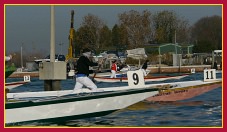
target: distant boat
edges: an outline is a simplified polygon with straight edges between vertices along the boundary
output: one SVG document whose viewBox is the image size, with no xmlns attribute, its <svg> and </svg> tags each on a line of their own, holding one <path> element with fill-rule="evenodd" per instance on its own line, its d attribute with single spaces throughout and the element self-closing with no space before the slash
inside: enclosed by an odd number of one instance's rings
<svg viewBox="0 0 227 132">
<path fill-rule="evenodd" d="M 10 65 L 5 65 L 5 78 L 8 78 L 15 70 L 16 72 L 16 66 L 15 68 L 14 64 Z M 5 56 L 5 61 L 6 63 L 12 59 L 12 55 L 8 55 L 10 56 Z"/>
<path fill-rule="evenodd" d="M 28 79 L 28 76 L 24 77 L 24 81 L 10 82 L 5 83 L 5 88 L 10 90 L 11 89 L 15 88 L 24 84 L 30 81 L 30 75 L 29 78 L 29 80 L 25 80 L 27 77 Z M 6 65 L 5 68 L 5 79 L 9 77 L 12 73 L 13 73 L 18 69 L 13 65 L 9 65 L 11 66 Z M 6 60 L 4 61 L 8 61 L 12 59 L 12 56 L 6 56 Z"/>
<path fill-rule="evenodd" d="M 144 77 L 144 81 L 146 82 L 153 81 L 161 81 L 173 79 L 179 79 L 189 76 L 189 74 L 182 74 L 180 75 L 170 75 L 154 76 L 148 76 Z M 94 77 L 95 80 L 99 82 L 128 82 L 128 77 L 127 79 L 126 74 L 117 74 L 117 77 L 115 78 L 110 78 L 110 76 L 109 75 L 103 76 L 98 76 Z"/>
<path fill-rule="evenodd" d="M 9 90 L 20 86 L 25 84 L 29 82 L 20 81 L 16 81 L 18 82 L 13 82 L 5 83 L 5 87 L 9 89 Z"/>
<path fill-rule="evenodd" d="M 5 88 L 9 89 L 10 90 L 14 88 L 18 87 L 27 83 L 30 82 L 30 75 L 26 75 L 25 77 L 24 75 L 24 81 L 23 81 L 9 82 L 5 83 Z"/>
<path fill-rule="evenodd" d="M 50 55 L 47 56 L 43 59 L 37 59 L 33 61 L 37 64 L 39 64 L 41 62 L 50 62 Z M 66 60 L 65 56 L 60 54 L 56 54 L 55 57 L 55 62 L 61 61 L 65 61 Z"/>
</svg>

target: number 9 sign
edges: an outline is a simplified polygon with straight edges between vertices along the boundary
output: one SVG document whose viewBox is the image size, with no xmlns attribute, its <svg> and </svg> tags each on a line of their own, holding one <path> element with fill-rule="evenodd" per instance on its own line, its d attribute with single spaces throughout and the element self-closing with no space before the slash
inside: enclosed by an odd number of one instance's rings
<svg viewBox="0 0 227 132">
<path fill-rule="evenodd" d="M 145 85 L 144 80 L 143 74 L 142 70 L 138 70 L 134 71 L 129 71 L 127 72 L 128 82 L 129 87 L 144 86 Z"/>
</svg>

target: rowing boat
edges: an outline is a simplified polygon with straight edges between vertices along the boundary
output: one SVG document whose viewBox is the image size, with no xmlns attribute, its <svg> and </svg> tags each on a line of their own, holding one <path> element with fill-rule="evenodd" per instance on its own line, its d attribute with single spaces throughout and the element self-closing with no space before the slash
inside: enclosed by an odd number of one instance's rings
<svg viewBox="0 0 227 132">
<path fill-rule="evenodd" d="M 144 81 L 146 82 L 155 81 L 161 81 L 173 79 L 181 79 L 185 77 L 189 76 L 189 74 L 183 74 L 179 75 L 170 75 L 154 76 L 150 76 L 144 77 Z M 122 74 L 118 74 L 116 78 L 110 78 L 110 76 L 96 76 L 94 79 L 99 82 L 128 82 L 128 79 L 126 75 L 124 74 L 120 75 Z"/>
<path fill-rule="evenodd" d="M 129 81 L 128 86 L 114 87 L 103 88 L 99 88 L 100 90 L 93 92 L 88 89 L 81 89 L 72 94 L 72 90 L 50 91 L 33 92 L 13 93 L 8 93 L 5 106 L 6 110 L 6 124 L 22 122 L 47 121 L 61 121 L 65 119 L 76 119 L 89 117 L 96 116 L 100 116 L 108 114 L 143 100 L 152 101 L 174 101 L 188 99 L 197 96 L 214 89 L 222 86 L 222 78 L 216 80 L 215 71 L 204 70 L 204 80 L 185 81 L 168 83 L 150 84 L 144 85 L 144 80 L 140 78 L 142 76 L 142 72 L 137 71 L 128 73 Z M 213 75 L 207 74 L 209 73 Z"/>
<path fill-rule="evenodd" d="M 136 82 L 133 86 L 130 82 L 128 89 L 123 90 L 123 89 L 116 91 L 103 91 L 97 90 L 96 93 L 92 92 L 88 93 L 82 93 L 78 91 L 69 93 L 63 95 L 57 96 L 45 96 L 45 92 L 46 93 L 51 91 L 43 91 L 40 97 L 32 97 L 31 94 L 26 97 L 20 97 L 14 94 L 13 97 L 8 97 L 9 93 L 7 94 L 5 106 L 5 113 L 6 125 L 12 125 L 24 123 L 35 122 L 42 122 L 51 121 L 56 122 L 65 120 L 76 119 L 91 117 L 103 116 L 104 115 L 109 114 L 117 110 L 124 108 L 141 101 L 145 99 L 154 95 L 158 94 L 158 88 L 149 87 L 145 86 L 143 80 L 139 81 L 138 75 L 132 72 L 128 72 L 129 76 L 133 75 Z M 142 75 L 142 71 L 138 74 Z M 138 85 L 140 88 L 136 88 Z M 57 92 L 62 92 L 61 90 Z M 31 92 L 36 94 L 36 92 Z"/>
<path fill-rule="evenodd" d="M 159 93 L 146 99 L 148 101 L 172 101 L 183 100 L 197 96 L 209 91 L 214 90 L 212 89 L 218 88 L 222 86 L 222 79 L 217 79 L 214 81 L 210 82 L 206 82 L 202 80 L 186 81 L 175 82 L 169 83 L 149 84 L 146 85 L 142 88 L 147 88 L 151 87 L 155 88 L 159 88 Z M 7 96 L 8 99 L 15 99 L 32 98 L 53 97 L 58 97 L 62 96 L 67 95 L 73 92 L 73 90 L 62 90 L 60 91 L 48 91 L 32 92 L 12 93 L 8 93 Z M 113 91 L 117 91 L 133 89 L 139 89 L 143 87 L 138 87 L 120 86 L 122 87 L 118 87 L 98 88 L 101 90 L 96 92 L 104 91 L 106 92 Z M 87 93 L 91 93 L 93 92 L 89 89 L 84 88 L 77 91 L 76 94 Z"/>
<path fill-rule="evenodd" d="M 148 84 L 144 85 L 143 83 L 139 85 L 131 86 L 110 87 L 104 88 L 98 88 L 101 90 L 96 92 L 104 91 L 106 92 L 113 91 L 117 91 L 133 89 L 148 88 L 152 87 L 155 88 L 159 88 L 159 93 L 146 99 L 148 101 L 172 101 L 183 100 L 197 96 L 209 91 L 214 90 L 212 89 L 218 88 L 222 86 L 222 79 L 216 79 L 216 78 L 210 81 L 199 80 L 189 81 L 183 81 L 166 83 Z M 57 97 L 67 95 L 73 92 L 73 90 L 62 90 L 60 91 L 48 91 L 32 92 L 12 93 L 8 93 L 7 96 L 8 99 L 32 98 L 53 97 Z M 87 93 L 91 93 L 93 92 L 89 89 L 84 88 L 76 91 L 76 94 Z M 131 82 L 136 82 L 136 80 L 131 80 Z M 140 80 L 139 78 L 136 79 Z"/>
<path fill-rule="evenodd" d="M 9 125 L 25 124 L 33 122 L 61 122 L 65 120 L 76 119 L 91 117 L 103 116 L 136 103 L 158 93 L 157 89 L 151 88 L 144 88 L 140 89 L 133 89 L 117 91 L 107 92 L 102 92 L 90 94 L 70 94 L 63 96 L 56 97 L 34 98 L 12 99 L 7 101 L 5 105 L 5 121 L 6 125 L 11 126 Z"/>
<path fill-rule="evenodd" d="M 9 89 L 10 90 L 25 84 L 29 82 L 22 81 L 18 81 L 16 82 L 11 82 L 5 83 L 5 88 Z"/>
<path fill-rule="evenodd" d="M 201 80 L 185 82 L 186 83 L 176 83 L 174 84 L 179 86 L 171 87 L 175 85 L 173 85 L 168 84 L 161 87 L 163 88 L 159 90 L 159 93 L 146 99 L 146 101 L 152 102 L 157 101 L 177 101 L 189 99 L 200 95 L 204 93 L 208 92 L 217 88 L 220 88 L 222 85 L 222 79 L 217 79 L 217 80 L 210 82 L 205 82 Z"/>
<path fill-rule="evenodd" d="M 24 75 L 24 80 L 23 81 L 19 81 L 9 82 L 5 83 L 5 88 L 9 90 L 16 88 L 25 84 L 29 82 L 30 82 L 30 75 L 26 75 L 25 77 Z"/>
</svg>

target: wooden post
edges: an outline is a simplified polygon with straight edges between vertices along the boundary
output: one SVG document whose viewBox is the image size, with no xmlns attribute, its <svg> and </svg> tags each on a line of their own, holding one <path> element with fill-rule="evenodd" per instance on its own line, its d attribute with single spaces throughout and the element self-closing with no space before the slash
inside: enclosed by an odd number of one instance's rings
<svg viewBox="0 0 227 132">
<path fill-rule="evenodd" d="M 5 102 L 7 99 L 7 94 L 9 91 L 9 89 L 7 88 L 5 88 Z"/>
<path fill-rule="evenodd" d="M 161 73 L 161 55 L 157 56 L 159 57 L 159 73 Z"/>
</svg>

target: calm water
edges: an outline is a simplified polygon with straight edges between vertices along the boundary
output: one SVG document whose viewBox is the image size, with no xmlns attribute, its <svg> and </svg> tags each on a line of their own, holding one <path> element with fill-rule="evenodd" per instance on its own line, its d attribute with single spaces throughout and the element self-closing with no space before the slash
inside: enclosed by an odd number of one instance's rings
<svg viewBox="0 0 227 132">
<path fill-rule="evenodd" d="M 39 123 L 35 122 L 31 124 L 26 124 L 26 126 L 59 126 L 82 127 L 195 127 L 199 126 L 204 127 L 222 127 L 222 87 L 219 88 L 190 99 L 182 101 L 170 102 L 147 102 L 143 101 L 126 108 L 113 113 L 102 117 L 98 117 L 67 121 L 60 124 L 50 123 Z M 38 78 L 31 78 L 31 82 L 27 84 L 11 90 L 11 92 L 36 91 L 43 91 L 43 81 L 38 80 Z M 203 78 L 203 73 L 197 73 L 179 80 L 175 80 L 161 81 L 164 82 L 187 81 Z M 61 81 L 62 89 L 73 89 L 75 83 L 74 80 Z M 97 83 L 97 87 L 122 86 L 127 85 L 127 83 Z M 12 81 L 21 80 L 21 78 L 10 78 L 5 81 L 9 82 Z M 217 73 L 217 79 L 222 77 L 221 73 Z M 156 82 L 149 82 L 152 83 L 158 83 Z"/>
</svg>

